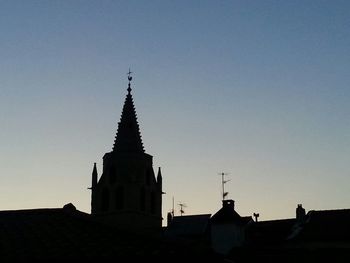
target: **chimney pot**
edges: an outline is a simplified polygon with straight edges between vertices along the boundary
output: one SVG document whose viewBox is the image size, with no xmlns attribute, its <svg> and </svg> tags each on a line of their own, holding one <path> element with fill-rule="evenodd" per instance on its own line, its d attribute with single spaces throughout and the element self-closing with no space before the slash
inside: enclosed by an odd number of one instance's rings
<svg viewBox="0 0 350 263">
<path fill-rule="evenodd" d="M 234 205 L 235 201 L 230 199 L 231 200 L 225 200 L 221 201 L 223 202 L 223 207 L 229 207 L 233 209 L 234 209 Z"/>
</svg>

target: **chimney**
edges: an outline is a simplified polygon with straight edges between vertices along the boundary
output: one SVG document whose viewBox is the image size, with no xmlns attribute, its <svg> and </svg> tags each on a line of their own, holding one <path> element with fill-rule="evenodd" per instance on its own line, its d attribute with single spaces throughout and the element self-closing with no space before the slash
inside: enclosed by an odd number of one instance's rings
<svg viewBox="0 0 350 263">
<path fill-rule="evenodd" d="M 234 200 L 230 199 L 231 200 L 224 200 L 222 201 L 223 205 L 223 208 L 229 208 L 234 210 L 234 202 L 235 204 Z"/>
<path fill-rule="evenodd" d="M 167 215 L 167 225 L 168 227 L 171 223 L 173 219 L 173 216 L 171 212 L 168 212 Z"/>
<path fill-rule="evenodd" d="M 306 213 L 304 207 L 303 209 L 302 204 L 298 204 L 296 210 L 296 220 L 299 222 L 303 221 L 305 217 Z"/>
</svg>

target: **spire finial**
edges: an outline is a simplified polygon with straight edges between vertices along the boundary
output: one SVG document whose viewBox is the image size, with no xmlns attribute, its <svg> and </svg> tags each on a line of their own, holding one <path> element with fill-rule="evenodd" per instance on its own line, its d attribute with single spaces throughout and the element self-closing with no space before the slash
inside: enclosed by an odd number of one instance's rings
<svg viewBox="0 0 350 263">
<path fill-rule="evenodd" d="M 129 80 L 128 86 L 128 90 L 127 88 L 128 94 L 130 94 L 131 90 L 130 84 L 132 79 L 131 73 L 134 73 L 130 71 L 130 67 L 129 70 L 127 74 L 128 76 L 128 82 Z"/>
</svg>

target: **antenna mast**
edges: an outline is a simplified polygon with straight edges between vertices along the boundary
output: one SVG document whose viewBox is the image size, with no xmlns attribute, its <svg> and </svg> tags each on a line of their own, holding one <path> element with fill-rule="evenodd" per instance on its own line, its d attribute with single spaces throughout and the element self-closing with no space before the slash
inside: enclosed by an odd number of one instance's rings
<svg viewBox="0 0 350 263">
<path fill-rule="evenodd" d="M 174 197 L 172 197 L 172 211 L 171 211 L 173 218 L 175 216 L 174 203 Z"/>
<path fill-rule="evenodd" d="M 181 216 L 185 213 L 184 208 L 188 206 L 184 203 L 180 203 L 178 204 L 180 207 L 180 214 Z"/>
<path fill-rule="evenodd" d="M 222 200 L 226 200 L 225 199 L 228 194 L 228 192 L 225 192 L 225 184 L 231 180 L 225 180 L 225 175 L 228 175 L 228 173 L 223 172 L 218 174 L 222 175 L 221 176 L 222 186 Z"/>
</svg>

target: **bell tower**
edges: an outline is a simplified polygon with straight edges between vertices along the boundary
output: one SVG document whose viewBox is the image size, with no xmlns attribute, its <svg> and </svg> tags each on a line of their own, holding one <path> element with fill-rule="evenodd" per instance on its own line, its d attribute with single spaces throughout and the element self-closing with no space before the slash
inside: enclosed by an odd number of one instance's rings
<svg viewBox="0 0 350 263">
<path fill-rule="evenodd" d="M 96 166 L 94 164 L 92 176 L 91 213 L 103 221 L 125 229 L 146 229 L 161 228 L 162 222 L 162 177 L 160 167 L 156 178 L 153 168 L 153 157 L 145 152 L 143 145 L 135 108 L 131 92 L 131 85 L 132 77 L 129 69 L 128 76 L 128 85 L 126 98 L 125 100 L 112 151 L 107 153 L 103 157 L 103 170 L 99 181 Z"/>
</svg>

